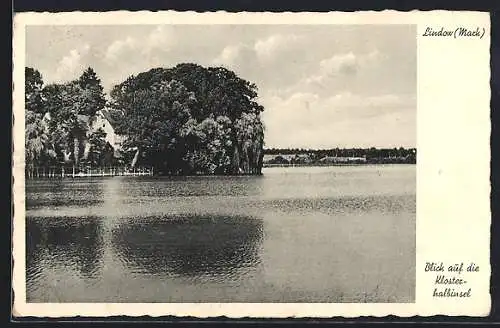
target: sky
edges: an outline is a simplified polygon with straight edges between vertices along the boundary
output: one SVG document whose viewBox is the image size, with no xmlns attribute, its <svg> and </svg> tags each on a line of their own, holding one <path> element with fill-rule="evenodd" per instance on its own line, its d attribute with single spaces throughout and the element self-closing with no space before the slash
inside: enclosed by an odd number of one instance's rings
<svg viewBox="0 0 500 328">
<path fill-rule="evenodd" d="M 157 67 L 171 67 L 183 62 L 197 63 L 204 66 L 223 66 L 236 72 L 239 76 L 256 84 L 259 90 L 258 102 L 265 107 L 262 117 L 265 127 L 265 145 L 270 148 L 401 147 L 416 147 L 416 83 L 417 77 L 416 30 L 413 25 L 157 25 L 79 26 L 29 26 L 26 30 L 26 66 L 40 70 L 45 83 L 63 82 L 78 78 L 86 67 L 92 67 L 100 78 L 106 92 L 129 76 Z"/>
</svg>

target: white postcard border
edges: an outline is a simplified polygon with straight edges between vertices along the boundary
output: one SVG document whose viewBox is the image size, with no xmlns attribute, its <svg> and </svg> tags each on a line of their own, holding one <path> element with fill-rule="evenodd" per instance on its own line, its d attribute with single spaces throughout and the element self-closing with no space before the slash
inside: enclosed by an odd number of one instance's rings
<svg viewBox="0 0 500 328">
<path fill-rule="evenodd" d="M 14 316 L 56 317 L 129 315 L 216 317 L 347 317 L 395 315 L 403 317 L 415 316 L 450 315 L 484 316 L 489 314 L 491 304 L 489 291 L 490 275 L 490 147 L 490 100 L 489 35 L 490 25 L 488 13 L 435 11 L 427 12 L 407 12 L 385 11 L 381 12 L 281 13 L 260 13 L 131 12 L 122 11 L 98 13 L 79 12 L 65 13 L 17 13 L 14 18 L 13 43 L 13 110 L 14 114 L 13 187 L 14 208 L 13 259 Z M 25 27 L 29 25 L 112 25 L 116 24 L 416 24 L 418 49 L 417 174 L 417 209 L 416 302 L 407 304 L 315 303 L 118 303 L 26 303 L 25 268 L 24 141 L 24 91 Z M 475 262 L 482 270 L 469 276 L 468 282 L 474 291 L 468 299 L 432 298 L 435 276 L 423 270 L 427 261 L 452 263 Z M 461 26 L 469 28 L 485 28 L 483 38 L 451 38 L 422 36 L 428 26 L 438 29 L 455 29 Z"/>
</svg>

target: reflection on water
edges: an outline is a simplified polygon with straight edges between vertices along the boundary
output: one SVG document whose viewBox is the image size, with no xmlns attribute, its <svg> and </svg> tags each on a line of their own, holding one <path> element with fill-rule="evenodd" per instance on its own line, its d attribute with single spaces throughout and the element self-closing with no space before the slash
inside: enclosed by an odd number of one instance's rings
<svg viewBox="0 0 500 328">
<path fill-rule="evenodd" d="M 84 218 L 53 218 L 48 222 L 43 218 L 30 218 L 27 230 L 27 259 L 28 277 L 30 273 L 29 270 L 39 266 L 39 262 L 48 258 L 53 262 L 62 265 L 75 265 L 80 274 L 85 277 L 92 277 L 98 269 L 98 265 L 101 260 L 102 254 L 102 244 L 99 223 L 92 219 L 88 220 Z"/>
<path fill-rule="evenodd" d="M 27 181 L 26 279 L 27 302 L 414 302 L 415 275 L 415 166 L 391 166 L 267 169 L 263 177 L 210 177 L 142 178 L 123 177 L 96 179 Z"/>
<path fill-rule="evenodd" d="M 104 218 L 46 217 L 29 217 L 27 227 L 27 276 L 28 288 L 41 294 L 45 291 L 35 285 L 42 279 L 48 279 L 42 275 L 43 268 L 51 270 L 71 270 L 74 276 L 80 279 L 92 288 L 96 284 L 107 288 L 98 281 L 104 272 L 104 266 L 109 264 L 128 269 L 132 275 L 139 276 L 149 275 L 159 279 L 166 279 L 177 276 L 183 279 L 209 281 L 237 279 L 238 276 L 249 272 L 259 263 L 259 250 L 262 240 L 262 221 L 249 217 L 162 217 L 126 218 L 112 222 Z M 71 295 L 78 298 L 86 295 Z M 105 259 L 104 251 L 108 253 Z"/>
<path fill-rule="evenodd" d="M 143 272 L 155 275 L 175 274 L 187 277 L 197 277 L 201 276 L 205 279 L 223 274 L 224 279 L 229 279 L 236 274 L 238 270 L 255 266 L 259 260 L 258 248 L 262 238 L 262 221 L 248 217 L 217 217 L 187 217 L 169 218 L 153 217 L 141 219 L 128 219 L 115 230 L 112 236 L 113 245 L 123 262 L 127 262 L 137 272 Z"/>
<path fill-rule="evenodd" d="M 34 218 L 28 218 L 26 234 L 26 262 L 27 288 L 36 288 L 37 281 L 44 276 L 43 268 L 50 268 L 61 270 L 70 269 L 83 279 L 92 279 L 99 274 L 99 266 L 102 260 L 103 249 L 99 222 L 92 218 L 88 219 L 84 218 L 51 218 L 51 219 L 32 217 Z"/>
</svg>

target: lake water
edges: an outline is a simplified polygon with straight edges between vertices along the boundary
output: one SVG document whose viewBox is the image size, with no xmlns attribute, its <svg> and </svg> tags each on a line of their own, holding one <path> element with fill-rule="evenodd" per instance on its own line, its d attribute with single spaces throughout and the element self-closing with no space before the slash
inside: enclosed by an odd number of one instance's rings
<svg viewBox="0 0 500 328">
<path fill-rule="evenodd" d="M 263 170 L 263 176 L 219 177 L 110 177 L 106 178 L 26 180 L 26 289 L 28 302 L 414 302 L 415 293 L 416 165 L 380 165 L 376 166 L 309 167 L 269 168 Z"/>
</svg>

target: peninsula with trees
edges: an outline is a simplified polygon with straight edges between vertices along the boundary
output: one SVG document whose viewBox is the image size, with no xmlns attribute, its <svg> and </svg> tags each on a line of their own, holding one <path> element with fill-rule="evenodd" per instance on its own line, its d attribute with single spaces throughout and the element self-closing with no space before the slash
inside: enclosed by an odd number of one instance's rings
<svg viewBox="0 0 500 328">
<path fill-rule="evenodd" d="M 398 163 L 414 164 L 416 160 L 416 149 L 395 148 L 391 149 L 286 149 L 264 148 L 264 125 L 261 118 L 264 107 L 257 102 L 258 90 L 256 85 L 237 76 L 234 72 L 222 67 L 205 67 L 190 63 L 183 63 L 170 68 L 156 68 L 131 76 L 111 89 L 107 96 L 96 73 L 92 68 L 86 69 L 79 78 L 69 82 L 45 84 L 39 71 L 33 68 L 25 67 L 25 161 L 27 170 L 42 168 L 61 168 L 68 167 L 81 171 L 88 167 L 151 167 L 158 175 L 260 175 L 264 166 L 369 164 Z"/>
<path fill-rule="evenodd" d="M 239 77 L 233 72 L 221 67 L 204 67 L 194 64 L 184 63 L 171 68 L 156 68 L 128 78 L 113 88 L 107 101 L 100 80 L 92 68 L 88 68 L 79 79 L 67 83 L 44 85 L 41 74 L 33 68 L 25 68 L 26 134 L 26 167 L 65 165 L 69 164 L 80 168 L 86 165 L 104 165 L 151 166 L 159 174 L 167 175 L 222 174 L 260 174 L 263 162 L 264 128 L 260 115 L 264 108 L 256 102 L 257 86 Z M 112 123 L 114 136 L 111 141 L 104 130 L 106 124 L 101 124 L 103 118 Z"/>
</svg>

